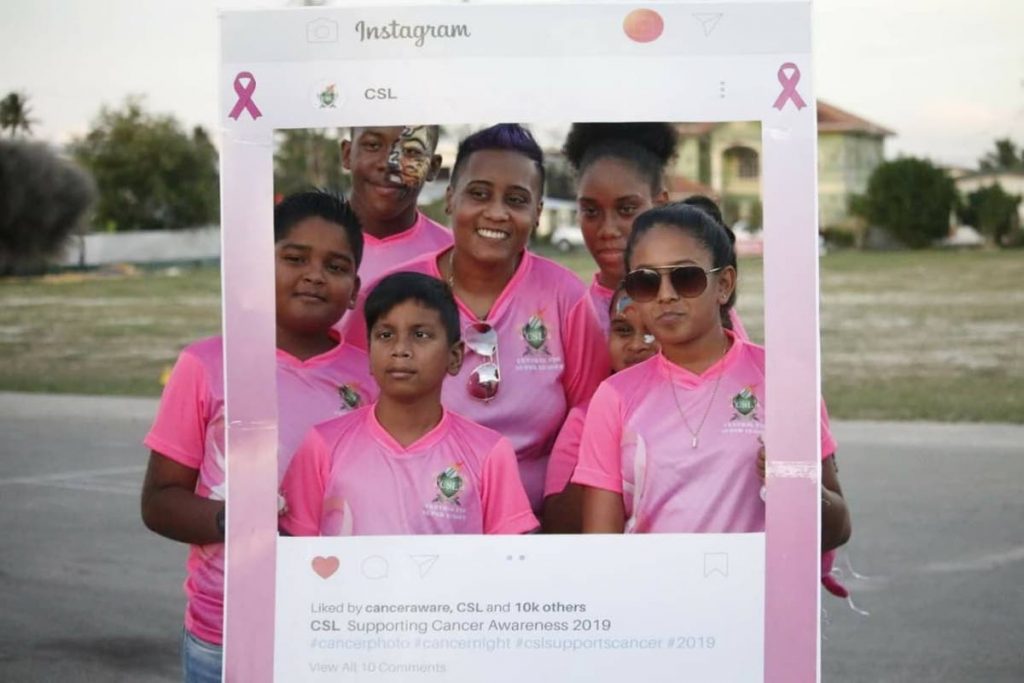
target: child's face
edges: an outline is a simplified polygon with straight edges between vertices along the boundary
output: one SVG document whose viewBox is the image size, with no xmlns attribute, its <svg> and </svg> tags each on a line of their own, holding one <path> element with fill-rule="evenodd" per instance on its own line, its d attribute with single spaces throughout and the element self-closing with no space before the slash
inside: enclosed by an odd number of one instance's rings
<svg viewBox="0 0 1024 683">
<path fill-rule="evenodd" d="M 325 333 L 338 321 L 355 298 L 359 285 L 354 257 L 344 228 L 319 217 L 310 217 L 297 222 L 285 237 L 275 244 L 276 313 L 278 326 L 297 334 Z"/>
<path fill-rule="evenodd" d="M 371 372 L 379 386 L 383 397 L 409 400 L 440 392 L 445 376 L 457 374 L 462 364 L 462 344 L 450 345 L 439 312 L 414 300 L 406 300 L 379 317 L 370 332 L 369 349 Z"/>
<path fill-rule="evenodd" d="M 637 305 L 624 294 L 619 294 L 613 303 L 614 311 L 610 321 L 609 349 L 613 373 L 648 359 L 657 352 L 658 347 L 653 337 L 644 326 Z"/>
<path fill-rule="evenodd" d="M 629 162 L 609 157 L 605 157 L 593 162 L 579 178 L 577 197 L 581 228 L 586 245 L 601 271 L 618 283 L 624 275 L 623 253 L 636 216 L 654 206 L 656 198 L 652 196 L 650 184 Z"/>
<path fill-rule="evenodd" d="M 707 274 L 707 287 L 697 296 L 688 299 L 678 294 L 670 282 L 668 272 L 662 270 L 658 294 L 650 301 L 636 302 L 643 324 L 655 337 L 661 346 L 677 346 L 699 338 L 711 332 L 716 325 L 720 325 L 720 306 L 726 302 L 735 284 L 735 270 L 729 266 L 716 273 Z M 633 269 L 669 266 L 698 266 L 706 271 L 714 268 L 712 256 L 709 250 L 688 232 L 673 226 L 655 226 L 645 233 L 635 246 L 629 267 Z"/>
<path fill-rule="evenodd" d="M 365 220 L 391 220 L 414 207 L 419 193 L 424 183 L 434 178 L 440 166 L 440 157 L 434 154 L 436 143 L 427 126 L 357 127 L 353 132 L 354 139 L 342 142 L 342 166 L 352 173 L 352 200 L 359 208 Z"/>
<path fill-rule="evenodd" d="M 449 186 L 446 197 L 446 210 L 452 217 L 452 229 L 457 251 L 468 254 L 478 261 L 499 264 L 514 260 L 526 246 L 532 231 L 538 222 L 542 206 L 540 173 L 533 161 L 520 152 L 501 150 L 481 150 L 471 154 L 460 170 L 455 184 Z"/>
</svg>

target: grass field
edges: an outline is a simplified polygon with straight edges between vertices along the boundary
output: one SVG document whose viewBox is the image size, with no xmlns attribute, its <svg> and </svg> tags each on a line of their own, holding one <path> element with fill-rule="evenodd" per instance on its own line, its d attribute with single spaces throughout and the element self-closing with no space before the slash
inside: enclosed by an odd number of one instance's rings
<svg viewBox="0 0 1024 683">
<path fill-rule="evenodd" d="M 833 253 L 822 259 L 822 348 L 826 395 L 833 417 L 910 420 L 1024 422 L 1024 251 L 964 252 Z M 71 274 L 41 279 L 0 281 L 0 390 L 39 391 L 96 394 L 159 395 L 159 377 L 187 341 L 216 333 L 219 326 L 219 272 L 211 267 L 107 277 Z M 741 261 L 739 312 L 752 336 L 760 341 L 762 330 L 761 262 L 755 259 Z M 586 252 L 578 251 L 562 259 L 588 281 L 593 267 Z"/>
</svg>

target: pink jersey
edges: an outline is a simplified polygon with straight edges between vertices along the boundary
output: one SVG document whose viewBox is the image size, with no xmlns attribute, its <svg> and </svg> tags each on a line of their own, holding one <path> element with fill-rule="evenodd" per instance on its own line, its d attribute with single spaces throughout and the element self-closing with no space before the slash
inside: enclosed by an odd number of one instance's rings
<svg viewBox="0 0 1024 683">
<path fill-rule="evenodd" d="M 544 489 L 544 497 L 562 493 L 569 483 L 577 463 L 580 443 L 586 412 L 586 406 L 578 406 L 571 408 L 559 433 L 552 448 L 547 468 Z"/>
<path fill-rule="evenodd" d="M 599 283 L 599 273 L 596 273 L 588 290 L 588 294 L 597 322 L 601 329 L 605 331 L 606 335 L 610 333 L 610 307 L 614 291 Z M 735 307 L 729 309 L 729 316 L 732 326 L 732 331 L 741 339 L 747 340 L 749 337 Z"/>
<path fill-rule="evenodd" d="M 147 447 L 189 468 L 198 470 L 197 495 L 222 501 L 225 496 L 223 350 L 222 337 L 214 337 L 191 344 L 183 350 L 166 385 L 154 423 L 144 442 Z M 324 354 L 302 361 L 281 350 L 277 351 L 278 433 L 279 452 L 278 465 L 280 479 L 305 433 L 315 424 L 375 400 L 377 388 L 369 373 L 367 355 L 347 344 L 340 344 Z M 202 640 L 221 643 L 224 567 L 223 543 L 202 546 L 191 545 L 187 566 L 188 576 L 184 586 L 188 601 L 185 622 L 187 629 Z"/>
<path fill-rule="evenodd" d="M 760 495 L 761 484 L 756 471 L 756 460 L 764 427 L 764 348 L 735 338 L 726 356 L 699 376 L 677 366 L 660 354 L 610 377 L 596 392 L 586 416 L 573 482 L 623 494 L 628 532 L 753 532 L 765 529 L 765 507 Z M 823 458 L 834 453 L 835 447 L 822 403 L 821 449 Z M 680 414 L 680 408 L 699 437 L 696 449 Z"/>
<path fill-rule="evenodd" d="M 497 433 L 446 410 L 437 426 L 407 448 L 400 445 L 378 422 L 373 405 L 360 410 L 314 427 L 299 448 L 281 487 L 287 509 L 280 522 L 282 530 L 296 536 L 452 534 L 521 534 L 539 527 L 517 474 L 515 454 L 510 443 Z"/>
<path fill-rule="evenodd" d="M 373 282 L 399 265 L 428 253 L 432 253 L 452 245 L 452 236 L 451 231 L 432 220 L 422 213 L 418 213 L 417 220 L 409 229 L 388 237 L 380 238 L 364 233 L 364 250 L 358 273 L 363 284 Z"/>
<path fill-rule="evenodd" d="M 569 407 L 584 403 L 610 371 L 604 331 L 598 328 L 592 317 L 585 287 L 572 272 L 554 262 L 526 251 L 513 277 L 497 299 L 485 321 L 481 321 L 459 300 L 458 304 L 463 330 L 471 323 L 486 322 L 498 331 L 498 356 L 501 378 L 496 396 L 487 402 L 472 397 L 467 390 L 469 376 L 487 360 L 467 351 L 460 375 L 446 378 L 441 399 L 446 407 L 500 433 L 511 441 L 518 458 L 521 477 L 534 510 L 541 509 L 548 454 Z M 404 264 L 395 270 L 422 272 L 440 279 L 437 258 L 444 250 Z M 352 344 L 368 344 L 362 308 L 356 309 L 347 338 Z"/>
</svg>

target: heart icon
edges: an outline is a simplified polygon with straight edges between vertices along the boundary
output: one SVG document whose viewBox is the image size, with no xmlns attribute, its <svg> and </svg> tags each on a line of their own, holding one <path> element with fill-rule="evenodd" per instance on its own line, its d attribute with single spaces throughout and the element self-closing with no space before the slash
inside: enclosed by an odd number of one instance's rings
<svg viewBox="0 0 1024 683">
<path fill-rule="evenodd" d="M 314 572 L 324 579 L 326 579 L 333 575 L 338 569 L 340 565 L 340 560 L 334 556 L 325 557 L 317 556 L 312 561 L 312 567 Z"/>
</svg>

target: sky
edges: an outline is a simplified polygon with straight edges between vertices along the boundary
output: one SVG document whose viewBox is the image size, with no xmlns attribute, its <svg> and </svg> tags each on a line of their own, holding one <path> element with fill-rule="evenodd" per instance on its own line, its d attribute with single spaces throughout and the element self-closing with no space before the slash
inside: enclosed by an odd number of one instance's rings
<svg viewBox="0 0 1024 683">
<path fill-rule="evenodd" d="M 926 157 L 943 164 L 973 168 L 998 137 L 1009 137 L 1024 146 L 1024 0 L 814 0 L 815 86 L 818 97 L 896 132 L 886 145 L 887 156 L 909 155 Z M 144 94 L 148 110 L 176 115 L 185 126 L 202 125 L 215 132 L 217 123 L 218 9 L 287 6 L 286 0 L 1 0 L 0 5 L 0 96 L 15 89 L 29 95 L 35 137 L 62 144 L 84 133 L 102 105 L 118 106 L 128 94 Z"/>
</svg>

